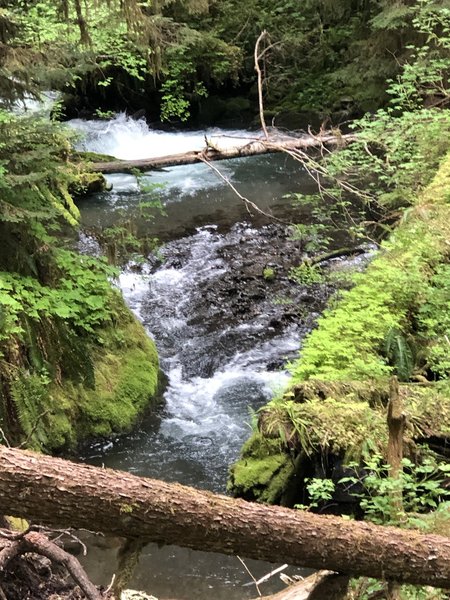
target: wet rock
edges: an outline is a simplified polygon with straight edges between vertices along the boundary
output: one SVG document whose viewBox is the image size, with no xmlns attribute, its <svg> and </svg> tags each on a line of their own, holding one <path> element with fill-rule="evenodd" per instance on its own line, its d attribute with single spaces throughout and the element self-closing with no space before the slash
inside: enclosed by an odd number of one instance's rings
<svg viewBox="0 0 450 600">
<path fill-rule="evenodd" d="M 313 326 L 315 316 L 322 311 L 329 296 L 336 287 L 327 283 L 315 283 L 308 285 L 298 285 L 289 279 L 289 270 L 294 266 L 298 265 L 303 256 L 297 241 L 290 240 L 290 230 L 285 226 L 272 224 L 256 229 L 246 224 L 237 224 L 226 233 L 220 235 L 215 228 L 200 228 L 196 235 L 171 242 L 161 249 L 163 269 L 174 269 L 182 275 L 180 296 L 173 300 L 179 319 L 185 323 L 185 327 L 174 332 L 174 336 L 187 336 L 189 350 L 183 360 L 183 375 L 192 377 L 197 376 L 205 377 L 228 362 L 238 352 L 247 352 L 258 343 L 264 343 L 282 334 L 288 328 L 297 328 L 298 340 Z M 272 270 L 277 275 L 268 280 L 264 271 Z M 163 337 L 169 345 L 172 338 L 165 333 Z M 205 361 L 205 352 L 215 358 Z M 193 276 L 195 263 L 195 281 L 190 281 L 189 277 Z M 196 349 L 195 338 L 200 347 Z"/>
</svg>

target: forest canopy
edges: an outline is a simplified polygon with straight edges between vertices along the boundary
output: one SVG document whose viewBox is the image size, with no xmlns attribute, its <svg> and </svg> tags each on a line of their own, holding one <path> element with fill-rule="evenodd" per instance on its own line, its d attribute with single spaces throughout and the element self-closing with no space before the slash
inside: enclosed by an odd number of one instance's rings
<svg viewBox="0 0 450 600">
<path fill-rule="evenodd" d="M 269 32 L 273 46 L 264 59 L 266 108 L 275 114 L 281 111 L 311 111 L 325 115 L 333 113 L 342 117 L 376 108 L 387 101 L 386 80 L 393 78 L 414 58 L 415 48 L 421 47 L 422 77 L 427 80 L 429 62 L 448 59 L 448 53 L 436 52 L 436 39 L 428 37 L 429 23 L 434 23 L 441 37 L 448 34 L 445 23 L 450 4 L 447 0 L 426 0 L 394 2 L 387 0 L 350 1 L 308 0 L 304 2 L 255 0 L 243 3 L 236 0 L 170 0 L 138 2 L 134 0 L 99 0 L 88 2 L 77 0 L 3 0 L 0 11 L 0 96 L 4 105 L 44 89 L 57 89 L 65 93 L 67 107 L 75 97 L 74 106 L 94 111 L 115 110 L 126 105 L 132 110 L 143 108 L 155 118 L 186 120 L 204 104 L 208 95 L 241 98 L 241 107 L 251 108 L 256 95 L 253 56 L 254 43 L 262 29 Z M 427 103 L 434 105 L 442 102 L 442 94 L 436 93 Z"/>
</svg>

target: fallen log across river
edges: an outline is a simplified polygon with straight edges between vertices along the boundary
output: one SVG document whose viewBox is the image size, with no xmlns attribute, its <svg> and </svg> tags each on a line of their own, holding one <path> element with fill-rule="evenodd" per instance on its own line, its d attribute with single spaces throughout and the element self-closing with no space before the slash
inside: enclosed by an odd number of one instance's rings
<svg viewBox="0 0 450 600">
<path fill-rule="evenodd" d="M 341 146 L 355 139 L 354 135 L 306 135 L 297 138 L 289 137 L 275 138 L 268 140 L 259 138 L 244 144 L 226 148 L 218 148 L 205 137 L 205 148 L 201 150 L 150 158 L 133 160 L 116 160 L 105 162 L 92 162 L 92 170 L 105 174 L 135 171 L 133 170 L 146 171 L 154 169 L 159 170 L 167 167 L 214 161 L 272 153 L 301 151 L 330 145 L 335 146 Z"/>
<path fill-rule="evenodd" d="M 349 520 L 331 516 L 323 516 L 282 507 L 257 504 L 183 486 L 145 478 L 6 447 L 0 447 L 0 513 L 25 518 L 33 522 L 54 527 L 85 528 L 116 536 L 187 547 L 192 549 L 224 553 L 275 562 L 282 561 L 295 565 L 319 569 L 330 569 L 336 572 L 446 588 L 450 587 L 450 538 Z"/>
</svg>

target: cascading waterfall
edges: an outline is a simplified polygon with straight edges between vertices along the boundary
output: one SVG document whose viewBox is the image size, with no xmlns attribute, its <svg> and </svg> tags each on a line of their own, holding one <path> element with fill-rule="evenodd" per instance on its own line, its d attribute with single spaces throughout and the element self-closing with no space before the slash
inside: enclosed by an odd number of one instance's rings
<svg viewBox="0 0 450 600">
<path fill-rule="evenodd" d="M 250 141 L 260 137 L 260 133 L 247 130 L 227 130 L 216 128 L 210 128 L 203 130 L 180 132 L 169 132 L 161 130 L 150 129 L 144 120 L 134 120 L 128 117 L 123 112 L 110 121 L 73 119 L 69 123 L 72 127 L 86 135 L 80 145 L 83 149 L 94 152 L 111 155 L 121 159 L 131 160 L 162 156 L 194 150 L 200 150 L 205 147 L 205 139 L 213 142 L 215 147 L 222 149 L 246 144 Z"/>
<path fill-rule="evenodd" d="M 163 265 L 152 274 L 138 275 L 129 271 L 122 273 L 121 286 L 127 301 L 156 340 L 164 369 L 168 376 L 168 386 L 165 396 L 166 404 L 158 431 L 150 435 L 146 432 L 136 433 L 132 451 L 127 438 L 117 442 L 121 447 L 128 446 L 127 468 L 144 475 L 173 480 L 218 491 L 224 491 L 227 467 L 236 458 L 241 445 L 249 435 L 249 408 L 255 410 L 263 404 L 285 383 L 286 375 L 279 371 L 268 371 L 266 365 L 299 347 L 295 326 L 269 340 L 265 339 L 264 331 L 267 325 L 263 314 L 248 322 L 240 322 L 224 327 L 212 318 L 202 314 L 203 304 L 198 289 L 204 286 L 214 287 L 214 282 L 228 267 L 217 254 L 224 245 L 240 235 L 235 229 L 225 235 L 220 235 L 210 228 L 202 228 L 193 236 L 167 245 L 162 251 L 170 256 L 176 248 L 183 251 L 183 266 Z M 110 466 L 123 467 L 121 463 L 111 462 L 102 452 L 101 460 Z"/>
</svg>

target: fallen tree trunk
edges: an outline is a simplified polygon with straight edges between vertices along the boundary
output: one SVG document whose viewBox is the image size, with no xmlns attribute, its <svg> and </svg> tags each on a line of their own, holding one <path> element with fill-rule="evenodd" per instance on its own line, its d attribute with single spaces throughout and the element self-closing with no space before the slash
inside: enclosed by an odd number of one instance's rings
<svg viewBox="0 0 450 600">
<path fill-rule="evenodd" d="M 269 141 L 257 139 L 248 143 L 230 148 L 221 149 L 209 146 L 202 151 L 192 151 L 176 154 L 144 159 L 132 160 L 119 160 L 104 162 L 94 162 L 91 167 L 94 171 L 106 174 L 124 172 L 129 172 L 135 170 L 143 171 L 181 165 L 224 160 L 227 159 L 287 151 L 303 150 L 317 148 L 326 145 L 342 145 L 354 139 L 354 135 L 324 135 L 316 136 L 309 135 L 298 138 L 280 139 L 280 141 Z"/>
<path fill-rule="evenodd" d="M 0 512 L 55 526 L 95 529 L 106 534 L 142 539 L 163 544 L 172 544 L 200 550 L 242 555 L 251 558 L 273 561 L 284 561 L 296 565 L 345 573 L 441 587 L 450 587 L 450 538 L 376 526 L 369 523 L 348 521 L 337 517 L 316 515 L 280 507 L 254 504 L 175 484 L 137 477 L 130 474 L 84 465 L 3 446 L 0 450 Z"/>
</svg>

